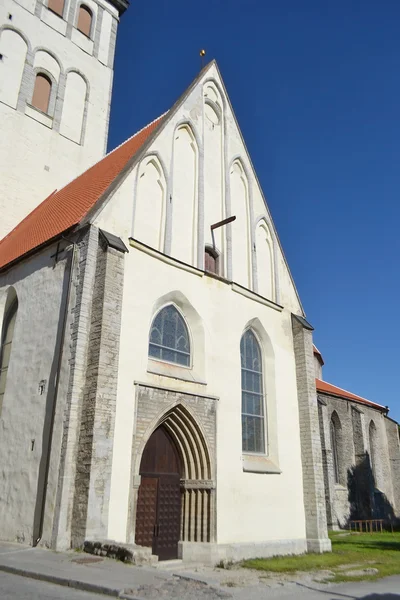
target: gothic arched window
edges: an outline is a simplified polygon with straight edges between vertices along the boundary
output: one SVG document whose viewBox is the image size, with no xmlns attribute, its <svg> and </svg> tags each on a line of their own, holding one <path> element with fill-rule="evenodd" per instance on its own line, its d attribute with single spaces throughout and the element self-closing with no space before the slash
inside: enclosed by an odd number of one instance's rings
<svg viewBox="0 0 400 600">
<path fill-rule="evenodd" d="M 40 110 L 45 113 L 48 113 L 51 90 L 52 85 L 51 81 L 49 77 L 42 73 L 38 73 L 36 76 L 33 94 L 32 99 L 32 106 Z"/>
<path fill-rule="evenodd" d="M 332 453 L 334 479 L 336 484 L 341 484 L 341 454 L 342 450 L 341 445 L 342 441 L 341 436 L 341 426 L 339 418 L 335 411 L 332 415 L 330 423 L 330 437 Z"/>
<path fill-rule="evenodd" d="M 56 14 L 61 17 L 63 17 L 64 5 L 64 0 L 48 0 L 48 9 L 55 13 Z"/>
<path fill-rule="evenodd" d="M 241 355 L 241 377 L 242 399 L 242 446 L 243 452 L 265 453 L 265 430 L 263 380 L 261 347 L 254 334 L 251 330 L 247 330 L 243 335 L 241 339 L 240 349 Z"/>
<path fill-rule="evenodd" d="M 79 8 L 77 27 L 78 30 L 88 37 L 90 37 L 91 28 L 92 20 L 92 12 L 87 6 L 82 4 Z"/>
<path fill-rule="evenodd" d="M 190 366 L 190 343 L 188 330 L 185 321 L 177 309 L 173 305 L 169 305 L 159 311 L 154 319 L 151 327 L 149 345 L 149 357 L 176 364 L 186 366 Z"/>
<path fill-rule="evenodd" d="M 5 313 L 0 342 L 0 414 L 1 412 L 6 385 L 7 374 L 9 365 L 13 335 L 16 319 L 18 307 L 18 301 L 16 297 L 15 298 Z"/>
</svg>

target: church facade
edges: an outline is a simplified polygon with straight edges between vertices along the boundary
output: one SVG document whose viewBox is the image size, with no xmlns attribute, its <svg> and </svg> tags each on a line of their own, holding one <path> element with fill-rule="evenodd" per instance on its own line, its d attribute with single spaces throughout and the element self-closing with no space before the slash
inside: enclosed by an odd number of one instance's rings
<svg viewBox="0 0 400 600">
<path fill-rule="evenodd" d="M 39 141 L 50 156 L 52 146 L 74 143 L 69 156 L 70 182 L 58 181 L 56 163 L 36 181 L 29 176 L 38 158 L 26 153 L 26 170 L 16 183 L 21 208 L 7 216 L 6 235 L 0 243 L 0 480 L 0 538 L 62 549 L 81 546 L 86 540 L 134 545 L 164 560 L 177 557 L 214 563 L 219 560 L 329 550 L 326 474 L 326 449 L 322 440 L 316 386 L 312 334 L 216 62 L 206 66 L 172 108 L 104 157 L 94 156 L 90 138 L 90 117 L 107 136 L 109 83 L 117 19 L 126 7 L 121 2 L 59 3 L 46 7 L 31 0 L 7 1 L 14 18 L 0 28 L 0 40 L 6 59 L 10 36 L 20 36 L 29 49 L 29 32 L 45 26 L 52 31 L 47 47 L 39 50 L 60 61 L 52 41 L 62 35 L 59 48 L 77 46 L 76 61 L 91 64 L 92 71 L 60 69 L 60 80 L 51 77 L 49 58 L 37 66 L 28 51 L 14 88 L 14 104 L 0 95 L 0 106 L 10 123 L 30 122 L 25 135 Z M 69 96 L 66 91 L 59 123 L 52 93 L 59 99 L 69 72 L 88 78 L 84 102 L 76 100 L 81 84 L 74 78 L 70 94 L 82 120 L 70 119 L 69 138 L 61 124 Z M 82 127 L 73 141 L 71 131 L 78 122 Z M 31 89 L 23 91 L 28 72 Z M 11 178 L 6 193 L 12 193 Z M 57 28 L 53 17 L 58 10 Z"/>
</svg>

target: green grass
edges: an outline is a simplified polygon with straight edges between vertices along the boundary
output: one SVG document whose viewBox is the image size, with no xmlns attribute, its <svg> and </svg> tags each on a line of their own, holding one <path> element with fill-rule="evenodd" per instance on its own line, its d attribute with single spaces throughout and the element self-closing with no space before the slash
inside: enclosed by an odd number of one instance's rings
<svg viewBox="0 0 400 600">
<path fill-rule="evenodd" d="M 332 553 L 277 557 L 266 559 L 258 559 L 248 560 L 243 563 L 243 567 L 274 573 L 293 573 L 299 571 L 307 571 L 316 572 L 322 570 L 328 570 L 333 572 L 334 576 L 330 581 L 338 582 L 342 581 L 373 580 L 400 573 L 400 533 L 351 534 L 342 538 L 339 532 L 331 532 L 330 537 L 332 541 Z M 378 568 L 378 573 L 371 575 L 366 575 L 355 577 L 344 575 L 343 569 L 338 568 L 342 565 L 351 565 L 348 569 Z"/>
</svg>

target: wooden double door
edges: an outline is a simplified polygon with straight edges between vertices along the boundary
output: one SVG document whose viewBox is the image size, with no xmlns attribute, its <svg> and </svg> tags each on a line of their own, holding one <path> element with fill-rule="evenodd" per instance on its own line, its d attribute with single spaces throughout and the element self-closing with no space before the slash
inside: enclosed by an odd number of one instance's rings
<svg viewBox="0 0 400 600">
<path fill-rule="evenodd" d="M 138 545 L 152 547 L 152 553 L 158 555 L 160 560 L 166 560 L 178 558 L 178 543 L 180 538 L 181 520 L 181 493 L 180 489 L 181 467 L 181 461 L 176 446 L 166 430 L 162 426 L 155 430 L 145 447 L 142 458 L 140 468 L 141 482 L 138 493 L 135 540 Z"/>
</svg>

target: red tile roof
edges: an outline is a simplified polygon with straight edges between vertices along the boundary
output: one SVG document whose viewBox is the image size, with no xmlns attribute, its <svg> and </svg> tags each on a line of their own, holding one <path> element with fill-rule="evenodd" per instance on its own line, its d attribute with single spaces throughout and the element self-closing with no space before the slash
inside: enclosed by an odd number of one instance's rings
<svg viewBox="0 0 400 600">
<path fill-rule="evenodd" d="M 316 355 L 319 359 L 322 366 L 324 365 L 324 361 L 322 355 L 315 345 L 313 345 L 313 351 L 314 355 Z"/>
<path fill-rule="evenodd" d="M 318 392 L 326 393 L 337 397 L 341 397 L 347 399 L 352 400 L 382 411 L 388 410 L 383 406 L 351 393 L 341 388 L 337 387 L 322 380 L 316 379 L 316 388 Z"/>
<path fill-rule="evenodd" d="M 0 269 L 49 241 L 80 223 L 117 178 L 129 161 L 138 152 L 149 137 L 163 120 L 163 115 L 137 133 L 59 191 L 55 191 L 36 208 L 5 237 L 0 242 Z"/>
</svg>

